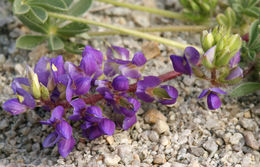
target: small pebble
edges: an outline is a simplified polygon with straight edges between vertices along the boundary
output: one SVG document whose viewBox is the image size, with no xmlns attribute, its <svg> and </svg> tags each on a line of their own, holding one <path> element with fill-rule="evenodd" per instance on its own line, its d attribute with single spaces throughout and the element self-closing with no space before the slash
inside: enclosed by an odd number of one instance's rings
<svg viewBox="0 0 260 167">
<path fill-rule="evenodd" d="M 156 164 L 163 164 L 167 161 L 166 160 L 164 155 L 156 155 L 153 159 L 153 163 Z"/>
<path fill-rule="evenodd" d="M 151 132 L 150 130 L 149 136 L 148 136 L 151 141 L 153 142 L 157 142 L 159 140 L 159 136 L 158 133 L 152 130 Z"/>
<path fill-rule="evenodd" d="M 246 145 L 256 150 L 258 150 L 260 146 L 259 142 L 255 139 L 254 134 L 250 131 L 246 131 L 242 134 L 244 134 L 245 140 Z"/>
<path fill-rule="evenodd" d="M 238 145 L 243 138 L 243 135 L 240 133 L 236 133 L 232 135 L 229 141 L 230 141 L 230 143 L 234 145 Z"/>
<path fill-rule="evenodd" d="M 217 150 L 218 150 L 218 146 L 215 141 L 214 139 L 209 139 L 203 144 L 203 148 L 204 148 L 212 154 L 210 155 L 214 155 Z"/>
<path fill-rule="evenodd" d="M 162 136 L 160 140 L 160 143 L 164 146 L 166 146 L 170 144 L 169 140 L 166 136 Z"/>
<path fill-rule="evenodd" d="M 165 132 L 169 131 L 169 127 L 167 123 L 164 121 L 159 120 L 159 122 L 158 120 L 154 126 L 155 131 L 156 131 L 160 134 L 164 133 Z"/>
<path fill-rule="evenodd" d="M 106 154 L 105 153 L 104 158 L 105 156 L 104 161 L 106 165 L 110 165 L 113 166 L 118 165 L 118 162 L 122 159 L 117 155 Z"/>
<path fill-rule="evenodd" d="M 155 123 L 160 120 L 165 121 L 168 119 L 159 111 L 155 109 L 152 109 L 150 110 L 145 114 L 144 119 L 146 123 Z"/>
</svg>

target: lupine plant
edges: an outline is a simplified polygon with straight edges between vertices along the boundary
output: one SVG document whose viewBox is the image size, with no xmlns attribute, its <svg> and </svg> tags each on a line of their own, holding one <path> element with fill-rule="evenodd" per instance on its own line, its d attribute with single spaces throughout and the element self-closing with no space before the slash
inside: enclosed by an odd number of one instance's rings
<svg viewBox="0 0 260 167">
<path fill-rule="evenodd" d="M 172 105 L 177 102 L 178 94 L 177 89 L 170 85 L 165 85 L 164 82 L 181 75 L 193 76 L 210 83 L 210 86 L 197 95 L 199 99 L 206 97 L 207 105 L 210 110 L 221 108 L 221 96 L 228 93 L 225 88 L 239 83 L 243 77 L 255 69 L 255 75 L 259 76 L 259 21 L 253 17 L 259 16 L 258 0 L 242 1 L 231 1 L 230 8 L 226 8 L 226 13 L 218 16 L 218 22 L 223 25 L 208 31 L 203 31 L 201 37 L 201 48 L 194 46 L 182 44 L 174 41 L 133 30 L 75 17 L 83 14 L 89 7 L 93 0 L 80 0 L 76 1 L 70 0 L 14 0 L 13 5 L 14 12 L 23 23 L 38 34 L 34 35 L 26 35 L 19 38 L 17 42 L 18 48 L 31 49 L 47 40 L 51 50 L 56 50 L 64 48 L 69 51 L 80 52 L 74 46 L 79 44 L 71 43 L 70 39 L 88 30 L 88 24 L 100 26 L 124 33 L 183 49 L 183 55 L 169 55 L 174 70 L 159 76 L 144 76 L 142 70 L 147 60 L 142 52 L 137 52 L 133 55 L 125 48 L 117 46 L 108 46 L 105 56 L 101 51 L 95 49 L 90 46 L 86 46 L 82 53 L 82 58 L 79 64 L 64 61 L 61 55 L 55 58 L 41 57 L 33 69 L 27 65 L 27 77 L 19 77 L 14 79 L 11 85 L 16 97 L 5 102 L 2 108 L 13 115 L 21 114 L 36 107 L 43 107 L 50 118 L 39 122 L 53 128 L 53 132 L 48 135 L 43 142 L 43 147 L 51 147 L 57 144 L 60 155 L 66 157 L 73 149 L 76 143 L 71 125 L 78 121 L 81 125 L 82 135 L 90 140 L 97 138 L 103 135 L 113 135 L 116 128 L 126 130 L 132 127 L 137 121 L 136 114 L 141 106 L 141 101 L 148 103 L 156 102 L 166 105 Z M 189 18 L 196 22 L 202 22 L 214 15 L 217 0 L 181 0 L 184 9 L 182 14 L 155 9 L 144 8 L 137 5 L 132 5 L 115 2 L 111 0 L 98 0 L 100 1 L 117 5 L 181 19 Z M 249 34 L 243 35 L 243 43 L 239 34 L 233 34 L 233 26 L 239 23 L 240 18 L 243 26 L 244 15 L 252 16 L 255 21 L 252 25 Z M 259 82 L 250 82 L 236 88 L 232 95 L 240 96 L 259 90 Z M 239 64 L 246 69 L 243 71 Z"/>
</svg>

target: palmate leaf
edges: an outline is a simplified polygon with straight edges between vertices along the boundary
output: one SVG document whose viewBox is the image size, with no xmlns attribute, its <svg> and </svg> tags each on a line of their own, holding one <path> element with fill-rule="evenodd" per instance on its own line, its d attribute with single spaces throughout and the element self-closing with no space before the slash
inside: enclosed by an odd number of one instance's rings
<svg viewBox="0 0 260 167">
<path fill-rule="evenodd" d="M 13 10 L 15 14 L 20 15 L 27 13 L 30 9 L 30 8 L 27 4 L 23 4 L 23 1 L 21 0 L 15 0 L 13 4 Z"/>
<path fill-rule="evenodd" d="M 28 4 L 31 5 L 36 6 L 40 6 L 47 10 L 54 11 L 56 12 L 59 11 L 63 12 L 68 10 L 68 7 L 66 3 L 62 0 L 32 0 L 34 1 L 29 1 Z"/>
<path fill-rule="evenodd" d="M 47 38 L 46 36 L 36 35 L 23 35 L 25 36 L 21 36 L 17 39 L 16 43 L 16 47 L 18 48 L 30 50 L 34 48 L 38 45 L 44 42 Z"/>
<path fill-rule="evenodd" d="M 255 92 L 259 90 L 260 90 L 260 83 L 256 82 L 247 82 L 245 83 L 244 83 L 240 85 L 233 90 L 231 94 L 231 96 L 236 97 L 244 96 Z"/>
<path fill-rule="evenodd" d="M 32 13 L 39 22 L 44 23 L 45 23 L 46 19 L 47 21 L 48 15 L 47 13 L 46 10 L 40 7 L 35 6 L 31 6 L 31 9 Z"/>
<path fill-rule="evenodd" d="M 71 6 L 72 7 L 68 10 L 68 14 L 71 15 L 75 16 L 79 16 L 85 13 L 90 7 L 93 1 L 94 0 L 78 0 L 78 2 L 77 2 Z"/>
<path fill-rule="evenodd" d="M 73 36 L 77 34 L 83 33 L 89 30 L 89 26 L 88 26 L 85 24 L 74 22 L 72 23 L 70 23 L 61 28 L 58 29 L 57 33 L 64 36 Z"/>
<path fill-rule="evenodd" d="M 26 26 L 32 30 L 36 32 L 38 32 L 46 34 L 48 33 L 48 27 L 47 29 L 48 25 L 46 23 L 44 24 L 40 24 L 32 20 L 32 15 L 28 14 L 30 15 L 25 14 L 27 15 L 22 15 L 18 16 L 19 20 Z"/>
<path fill-rule="evenodd" d="M 56 50 L 63 49 L 64 48 L 64 44 L 62 40 L 57 36 L 51 35 L 50 37 L 49 35 L 48 42 L 50 50 Z"/>
</svg>

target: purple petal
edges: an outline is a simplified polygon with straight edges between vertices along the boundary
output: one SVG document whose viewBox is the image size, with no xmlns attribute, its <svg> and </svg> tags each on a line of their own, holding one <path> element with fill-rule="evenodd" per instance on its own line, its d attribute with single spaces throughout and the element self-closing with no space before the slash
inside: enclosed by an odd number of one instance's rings
<svg viewBox="0 0 260 167">
<path fill-rule="evenodd" d="M 137 69 L 130 68 L 130 67 L 126 65 L 123 65 L 119 66 L 119 68 L 120 72 L 121 70 L 122 75 L 127 76 L 125 77 L 129 77 L 133 79 L 138 79 L 142 76 L 141 75 Z"/>
<path fill-rule="evenodd" d="M 97 63 L 94 58 L 90 57 L 84 56 L 82 59 L 79 67 L 84 71 L 87 76 L 92 76 L 98 69 L 99 68 Z"/>
<path fill-rule="evenodd" d="M 231 80 L 235 79 L 239 77 L 243 77 L 243 70 L 239 67 L 235 67 L 237 68 L 233 69 L 225 79 L 227 80 Z"/>
<path fill-rule="evenodd" d="M 168 85 L 164 85 L 160 87 L 164 89 L 165 89 L 168 94 L 170 98 L 171 99 L 160 99 L 159 102 L 164 105 L 168 105 L 173 104 L 176 102 L 178 96 L 178 92 L 177 89 L 172 86 Z"/>
<path fill-rule="evenodd" d="M 143 66 L 146 62 L 147 60 L 142 52 L 139 52 L 135 53 L 135 54 L 132 60 L 132 64 L 135 64 L 137 66 Z"/>
<path fill-rule="evenodd" d="M 141 105 L 139 101 L 136 99 L 131 97 L 127 99 L 129 104 L 127 104 L 120 106 L 120 113 L 124 114 L 127 117 L 132 117 L 137 112 Z"/>
<path fill-rule="evenodd" d="M 187 58 L 188 56 L 189 62 L 194 65 L 195 65 L 199 62 L 200 56 L 199 52 L 194 48 L 192 47 L 186 47 L 184 53 Z"/>
<path fill-rule="evenodd" d="M 66 90 L 66 99 L 69 103 L 71 101 L 73 94 L 74 93 L 72 87 L 72 82 L 70 78 L 68 81 L 68 84 Z"/>
<path fill-rule="evenodd" d="M 212 92 L 210 93 L 209 94 L 207 98 L 207 102 L 209 109 L 214 110 L 214 109 L 218 109 L 221 105 L 221 101 L 218 96 L 218 95 Z"/>
<path fill-rule="evenodd" d="M 135 115 L 131 117 L 125 117 L 124 121 L 123 122 L 122 128 L 125 130 L 128 130 L 131 126 L 135 124 L 137 120 L 136 116 Z"/>
<path fill-rule="evenodd" d="M 219 88 L 210 88 L 209 90 L 216 93 L 223 94 L 227 94 L 227 93 Z"/>
<path fill-rule="evenodd" d="M 47 57 L 41 57 L 39 61 L 37 63 L 34 69 L 34 71 L 37 75 L 40 83 L 41 82 L 44 86 L 47 86 L 48 80 L 48 78 L 50 74 L 50 59 Z"/>
<path fill-rule="evenodd" d="M 59 141 L 60 137 L 57 132 L 53 132 L 47 136 L 44 140 L 43 143 L 43 147 L 51 147 L 57 143 Z"/>
<path fill-rule="evenodd" d="M 125 76 L 121 75 L 117 76 L 117 77 L 113 79 L 112 84 L 112 86 L 115 90 L 120 91 L 125 91 L 129 89 L 129 81 Z"/>
<path fill-rule="evenodd" d="M 54 78 L 55 82 L 57 83 L 58 81 L 58 77 L 63 74 L 65 73 L 64 64 L 63 57 L 61 56 L 57 56 L 59 57 L 53 58 L 51 60 L 51 68 Z"/>
<path fill-rule="evenodd" d="M 161 82 L 159 78 L 154 76 L 147 76 L 145 77 L 144 78 L 144 79 L 140 81 L 138 81 L 137 86 L 137 87 L 140 86 L 138 87 L 152 88 L 158 86 L 160 83 Z"/>
<path fill-rule="evenodd" d="M 69 116 L 68 119 L 75 121 L 77 121 L 81 119 L 81 112 L 86 109 L 86 105 L 84 101 L 85 100 L 83 100 L 79 98 L 77 99 L 76 99 L 72 101 L 71 102 L 70 104 L 72 105 L 74 109 L 73 111 L 73 115 Z"/>
<path fill-rule="evenodd" d="M 114 62 L 110 61 L 106 61 L 104 65 L 104 74 L 109 77 L 112 77 L 119 72 L 119 65 Z"/>
<path fill-rule="evenodd" d="M 75 81 L 76 88 L 75 93 L 77 95 L 82 95 L 86 94 L 89 90 L 91 85 L 91 80 L 93 80 L 89 77 L 81 77 L 83 78 L 79 78 L 76 80 Z"/>
<path fill-rule="evenodd" d="M 91 127 L 92 125 L 93 127 L 93 123 L 85 121 L 82 125 L 81 123 L 81 129 L 84 130 L 85 130 Z"/>
<path fill-rule="evenodd" d="M 57 87 L 52 91 L 51 97 L 50 97 L 53 102 L 56 102 L 58 99 L 60 95 L 60 93 Z"/>
<path fill-rule="evenodd" d="M 63 139 L 59 142 L 58 147 L 59 152 L 61 156 L 65 158 L 73 149 L 75 144 L 75 140 L 72 136 L 68 139 Z"/>
<path fill-rule="evenodd" d="M 18 94 L 23 97 L 23 101 L 21 103 L 31 108 L 32 110 L 35 106 L 35 102 L 34 99 L 31 94 L 30 94 L 23 89 L 17 88 L 17 94 Z"/>
<path fill-rule="evenodd" d="M 101 130 L 102 130 L 103 134 L 108 135 L 113 135 L 115 130 L 115 123 L 112 121 L 108 119 L 105 118 L 101 120 L 98 125 Z"/>
<path fill-rule="evenodd" d="M 65 66 L 66 71 L 72 79 L 73 80 L 75 80 L 79 78 L 84 76 L 84 75 L 81 69 L 80 69 L 73 64 L 69 62 L 65 62 L 64 68 Z"/>
<path fill-rule="evenodd" d="M 103 136 L 103 134 L 99 127 L 97 126 L 93 126 L 87 129 L 88 130 L 83 131 L 85 136 L 90 140 L 92 140 L 101 136 L 102 134 Z"/>
<path fill-rule="evenodd" d="M 70 138 L 72 135 L 72 128 L 69 123 L 68 123 L 64 120 L 62 120 L 62 121 L 56 124 L 56 132 L 60 135 L 67 139 L 71 139 Z"/>
<path fill-rule="evenodd" d="M 16 92 L 16 91 L 18 88 L 23 89 L 22 85 L 23 87 L 23 85 L 28 86 L 30 86 L 29 82 L 27 78 L 19 77 L 17 78 L 15 78 L 12 83 L 11 87 L 15 94 Z"/>
<path fill-rule="evenodd" d="M 84 50 L 82 54 L 83 57 L 86 57 L 84 56 L 89 57 L 95 59 L 96 63 L 100 65 L 102 65 L 103 60 L 103 56 L 102 52 L 99 52 L 101 51 L 95 49 L 90 46 L 87 45 Z"/>
<path fill-rule="evenodd" d="M 214 60 L 215 56 L 216 49 L 216 45 L 214 46 L 207 51 L 204 55 L 204 56 L 210 64 L 212 64 Z"/>
<path fill-rule="evenodd" d="M 188 61 L 186 57 L 182 57 L 174 55 L 171 55 L 170 58 L 172 62 L 174 70 L 177 72 L 184 73 L 184 74 L 191 75 L 191 72 L 192 74 L 191 68 Z"/>
<path fill-rule="evenodd" d="M 124 61 L 128 61 L 129 59 L 129 51 L 126 49 L 122 47 L 114 46 L 113 45 L 111 50 L 110 46 L 107 50 L 107 58 L 113 60 L 122 60 L 122 62 L 118 61 L 117 63 L 121 64 L 123 63 L 124 65 Z"/>
<path fill-rule="evenodd" d="M 200 99 L 201 98 L 207 95 L 209 91 L 209 89 L 204 89 L 201 94 L 200 94 L 198 98 Z"/>
<path fill-rule="evenodd" d="M 20 113 L 26 112 L 27 108 L 26 106 L 20 103 L 18 99 L 10 99 L 6 101 L 2 106 L 2 107 L 5 111 L 9 112 L 13 115 L 22 114 Z"/>
<path fill-rule="evenodd" d="M 154 101 L 155 99 L 151 96 L 143 92 L 137 92 L 135 93 L 138 98 L 145 102 L 150 103 Z"/>
<path fill-rule="evenodd" d="M 85 120 L 86 120 L 90 122 L 98 122 L 103 118 L 102 114 L 103 115 L 101 108 L 97 106 L 91 106 L 87 108 L 85 118 L 84 116 Z"/>
<path fill-rule="evenodd" d="M 231 68 L 232 68 L 237 65 L 240 61 L 240 49 L 231 59 L 229 63 Z"/>
<path fill-rule="evenodd" d="M 62 120 L 62 118 L 64 114 L 64 108 L 61 106 L 57 106 L 57 108 L 56 106 L 52 112 L 50 120 L 51 122 L 55 122 L 57 120 Z"/>
</svg>

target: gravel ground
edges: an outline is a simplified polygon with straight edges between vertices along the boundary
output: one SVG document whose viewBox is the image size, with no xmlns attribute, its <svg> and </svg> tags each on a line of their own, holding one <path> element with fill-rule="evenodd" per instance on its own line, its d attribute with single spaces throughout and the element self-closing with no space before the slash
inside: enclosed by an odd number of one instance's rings
<svg viewBox="0 0 260 167">
<path fill-rule="evenodd" d="M 81 137 L 80 131 L 74 131 L 78 144 L 66 159 L 60 157 L 56 148 L 43 148 L 41 144 L 44 139 L 52 129 L 46 126 L 40 125 L 37 121 L 49 118 L 40 108 L 18 116 L 11 116 L 0 108 L 0 166 L 6 167 L 27 166 L 64 166 L 68 167 L 81 166 L 129 166 L 144 167 L 152 166 L 175 167 L 220 167 L 224 166 L 241 167 L 258 167 L 260 162 L 260 133 L 259 129 L 260 121 L 260 114 L 259 95 L 253 95 L 237 99 L 232 99 L 227 96 L 223 98 L 223 105 L 220 110 L 213 111 L 207 110 L 205 101 L 196 99 L 202 89 L 207 88 L 208 84 L 191 77 L 182 76 L 168 82 L 179 90 L 180 95 L 176 104 L 172 106 L 163 106 L 157 103 L 149 104 L 143 104 L 138 114 L 138 121 L 134 127 L 127 131 L 117 130 L 113 136 L 104 136 L 91 142 Z M 24 76 L 24 68 L 26 64 L 33 65 L 42 55 L 57 55 L 57 53 L 49 54 L 44 44 L 29 52 L 15 48 L 15 38 L 29 31 L 11 14 L 11 5 L 5 0 L 0 0 L 0 104 L 13 96 L 10 86 L 13 77 Z M 112 37 L 93 38 L 84 42 L 105 51 L 105 40 L 113 45 L 126 46 L 132 53 L 142 50 L 152 56 L 160 55 L 149 61 L 145 68 L 144 73 L 148 75 L 157 75 L 168 71 L 172 68 L 169 59 L 169 54 L 182 54 L 181 50 L 161 45 L 144 40 L 125 36 L 114 36 Z M 147 14 L 118 7 L 114 8 L 102 3 L 95 2 L 92 8 L 93 12 L 87 13 L 86 18 L 128 27 L 163 25 L 179 25 L 184 23 Z M 127 0 L 131 3 L 143 4 L 151 7 L 155 6 L 176 11 L 181 10 L 177 0 L 162 0 L 158 1 L 152 0 Z M 153 33 L 158 35 L 185 43 L 199 45 L 199 34 L 181 33 Z M 70 60 L 77 61 L 81 56 L 70 56 Z M 93 10 L 101 7 L 108 8 L 102 11 Z M 104 29 L 93 27 L 93 30 L 100 31 Z M 76 123 L 74 127 L 80 127 Z"/>
</svg>

